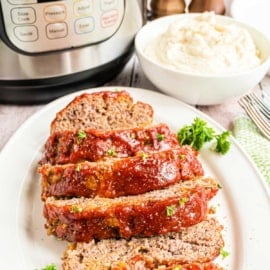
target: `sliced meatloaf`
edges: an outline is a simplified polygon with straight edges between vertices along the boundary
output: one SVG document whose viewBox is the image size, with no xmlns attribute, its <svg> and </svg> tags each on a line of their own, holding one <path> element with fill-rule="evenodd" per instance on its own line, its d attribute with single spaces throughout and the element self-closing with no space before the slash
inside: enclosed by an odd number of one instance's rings
<svg viewBox="0 0 270 270">
<path fill-rule="evenodd" d="M 110 239 L 99 241 L 92 241 L 88 243 L 78 243 L 70 246 L 66 251 L 63 258 L 63 270 L 120 270 L 126 269 L 133 270 L 167 269 L 184 270 L 216 270 L 221 269 L 212 262 L 219 254 L 224 244 L 222 236 L 222 231 L 223 227 L 219 224 L 217 220 L 212 217 L 196 225 L 184 229 L 180 232 L 170 233 L 149 238 L 133 238 L 130 240 L 118 239 L 120 240 Z"/>
<path fill-rule="evenodd" d="M 136 155 L 137 151 L 143 151 L 146 153 L 153 151 L 160 151 L 179 146 L 176 134 L 172 132 L 166 124 L 161 124 L 153 126 L 129 129 L 113 130 L 97 130 L 93 129 L 81 130 L 66 130 L 53 133 L 48 139 L 45 145 L 45 151 L 42 163 L 58 164 L 73 163 L 79 162 L 83 160 L 96 161 L 106 158 L 116 157 L 123 158 Z"/>
<path fill-rule="evenodd" d="M 179 231 L 182 228 L 191 226 L 200 222 L 205 219 L 208 211 L 208 201 L 216 194 L 218 189 L 216 181 L 210 178 L 192 180 L 173 185 L 167 188 L 133 196 L 125 196 L 112 199 L 96 197 L 93 199 L 82 198 L 62 199 L 58 200 L 52 197 L 47 198 L 44 204 L 44 215 L 47 221 L 46 225 L 49 234 L 53 234 L 59 238 L 75 242 L 89 241 L 93 239 L 101 239 L 117 237 L 129 238 L 133 236 L 149 236 L 168 233 L 167 232 Z"/>
<path fill-rule="evenodd" d="M 101 91 L 94 93 L 85 93 L 75 98 L 64 108 L 59 112 L 57 114 L 51 125 L 51 134 L 57 131 L 74 130 L 84 130 L 89 128 L 96 129 L 103 129 L 107 130 L 112 129 L 130 128 L 146 126 L 151 124 L 153 120 L 153 110 L 150 105 L 139 101 L 134 104 L 133 99 L 127 91 Z"/>
<path fill-rule="evenodd" d="M 42 176 L 42 196 L 43 200 L 50 196 L 61 197 L 78 197 L 82 196 L 90 198 L 97 196 L 111 198 L 127 195 L 132 195 L 141 194 L 153 190 L 166 187 L 181 181 L 195 178 L 203 175 L 203 170 L 201 164 L 197 158 L 196 153 L 189 147 L 179 147 L 177 148 L 147 154 L 143 152 L 139 152 L 137 156 L 121 159 L 109 159 L 105 161 L 93 162 L 86 161 L 78 164 L 52 165 L 45 164 L 39 168 L 39 172 Z"/>
</svg>

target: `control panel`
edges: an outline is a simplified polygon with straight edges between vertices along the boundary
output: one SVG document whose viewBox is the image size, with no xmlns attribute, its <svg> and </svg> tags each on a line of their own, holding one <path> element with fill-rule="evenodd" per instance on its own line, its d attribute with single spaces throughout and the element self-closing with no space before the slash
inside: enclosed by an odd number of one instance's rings
<svg viewBox="0 0 270 270">
<path fill-rule="evenodd" d="M 9 43 L 19 50 L 28 53 L 39 53 L 74 48 L 99 43 L 109 38 L 115 34 L 119 28 L 123 19 L 125 11 L 125 0 L 75 0 L 57 1 L 35 0 L 1 0 L 1 9 L 4 32 Z"/>
</svg>

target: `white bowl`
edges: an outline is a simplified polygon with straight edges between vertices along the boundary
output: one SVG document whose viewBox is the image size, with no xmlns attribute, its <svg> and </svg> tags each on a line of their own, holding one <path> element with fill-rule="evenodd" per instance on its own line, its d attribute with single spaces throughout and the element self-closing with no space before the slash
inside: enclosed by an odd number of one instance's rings
<svg viewBox="0 0 270 270">
<path fill-rule="evenodd" d="M 211 75 L 198 74 L 173 70 L 155 62 L 149 56 L 145 55 L 144 51 L 147 45 L 155 38 L 167 30 L 167 28 L 173 21 L 195 16 L 198 14 L 190 14 L 182 14 L 168 16 L 157 19 L 145 25 L 137 34 L 135 40 L 135 47 L 137 55 L 143 71 L 148 79 L 158 88 L 163 92 L 190 104 L 209 105 L 219 104 L 230 98 L 242 95 L 256 86 L 263 78 L 267 72 L 270 66 L 270 42 L 268 38 L 260 32 L 253 28 L 236 20 L 226 16 L 217 16 L 217 22 L 233 23 L 248 30 L 252 37 L 257 47 L 261 53 L 262 61 L 260 65 L 247 71 L 234 74 L 229 74 L 221 75 L 217 74 Z"/>
</svg>

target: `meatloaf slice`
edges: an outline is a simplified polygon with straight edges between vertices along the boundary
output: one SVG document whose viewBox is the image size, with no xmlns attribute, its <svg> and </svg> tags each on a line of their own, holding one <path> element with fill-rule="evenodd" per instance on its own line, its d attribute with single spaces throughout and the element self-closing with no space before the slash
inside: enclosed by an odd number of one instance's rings
<svg viewBox="0 0 270 270">
<path fill-rule="evenodd" d="M 48 139 L 45 145 L 44 159 L 43 159 L 42 163 L 58 164 L 75 163 L 83 160 L 96 161 L 106 158 L 116 157 L 123 158 L 130 156 L 134 156 L 138 151 L 143 151 L 147 153 L 151 151 L 160 151 L 179 146 L 176 134 L 172 132 L 166 124 L 160 124 L 153 126 L 130 129 L 110 130 L 101 130 L 89 129 L 85 130 L 61 131 L 53 133 Z"/>
<path fill-rule="evenodd" d="M 148 104 L 141 102 L 134 103 L 132 98 L 127 91 L 102 91 L 88 94 L 90 93 L 85 93 L 75 98 L 64 108 L 59 112 L 57 114 L 51 125 L 51 134 L 57 131 L 72 130 L 84 130 L 89 128 L 96 129 L 103 129 L 107 130 L 111 129 L 128 128 L 140 127 L 150 125 L 153 120 L 153 108 Z"/>
<path fill-rule="evenodd" d="M 192 180 L 173 185 L 165 189 L 150 192 L 139 195 L 119 197 L 113 199 L 97 197 L 93 199 L 81 198 L 64 199 L 58 200 L 52 197 L 47 198 L 44 204 L 44 215 L 47 221 L 46 225 L 49 234 L 53 234 L 59 238 L 65 239 L 69 241 L 78 242 L 89 241 L 93 239 L 101 239 L 117 237 L 129 238 L 133 236 L 149 236 L 168 233 L 167 232 L 179 231 L 182 228 L 191 226 L 200 222 L 206 218 L 208 210 L 208 201 L 216 194 L 218 189 L 216 181 L 210 178 Z"/>
<path fill-rule="evenodd" d="M 153 190 L 166 187 L 181 181 L 191 179 L 195 177 L 203 175 L 203 171 L 202 166 L 192 148 L 186 146 L 182 147 L 178 146 L 179 148 L 147 154 L 141 151 L 137 156 L 121 159 L 109 159 L 105 161 L 93 162 L 86 161 L 78 164 L 52 165 L 45 164 L 39 168 L 39 172 L 42 176 L 42 198 L 43 200 L 50 196 L 63 197 L 78 197 L 82 196 L 90 198 L 97 196 L 111 198 L 128 195 L 132 195 L 141 194 Z"/>
<path fill-rule="evenodd" d="M 127 269 L 134 270 L 143 269 L 148 270 L 152 269 L 199 270 L 217 270 L 222 268 L 215 265 L 212 261 L 219 255 L 220 251 L 224 244 L 222 236 L 222 227 L 217 220 L 212 217 L 196 225 L 184 229 L 180 232 L 170 233 L 163 235 L 146 238 L 133 238 L 129 240 L 119 239 L 120 240 L 111 239 L 96 241 L 93 240 L 88 243 L 83 243 L 71 244 L 63 256 L 63 269 L 66 270 L 120 270 Z"/>
</svg>

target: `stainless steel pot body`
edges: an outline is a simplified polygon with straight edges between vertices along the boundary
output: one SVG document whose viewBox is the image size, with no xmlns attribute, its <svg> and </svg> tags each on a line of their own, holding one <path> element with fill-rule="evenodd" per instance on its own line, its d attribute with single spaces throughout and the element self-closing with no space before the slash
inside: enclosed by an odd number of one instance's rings
<svg viewBox="0 0 270 270">
<path fill-rule="evenodd" d="M 115 20 L 115 9 L 120 9 L 117 22 L 115 28 L 100 37 L 96 37 L 91 40 L 91 33 L 83 37 L 83 33 L 71 36 L 69 39 L 63 38 L 54 38 L 54 44 L 47 51 L 46 47 L 46 43 L 52 40 L 47 37 L 41 42 L 40 46 L 45 45 L 40 52 L 35 44 L 36 41 L 32 42 L 32 47 L 36 46 L 35 50 L 31 52 L 31 42 L 22 40 L 22 44 L 26 44 L 28 49 L 13 47 L 16 42 L 16 36 L 8 38 L 11 46 L 6 42 L 0 41 L 0 81 L 10 81 L 44 79 L 70 75 L 100 67 L 120 57 L 128 51 L 132 45 L 135 34 L 141 28 L 143 21 L 143 1 L 131 0 L 126 1 L 116 0 L 93 0 L 89 1 L 85 0 L 67 0 L 65 1 L 40 1 L 43 3 L 35 3 L 35 7 L 41 7 L 43 13 L 54 5 L 60 9 L 54 9 L 61 15 L 61 7 L 66 9 L 66 14 L 73 9 L 76 3 L 81 3 L 81 9 L 86 8 L 87 3 L 95 2 L 97 6 L 103 4 L 97 18 L 91 15 L 79 16 L 74 18 L 73 24 L 75 25 L 76 21 L 81 20 L 81 27 L 85 27 L 89 30 L 90 26 L 88 20 L 91 16 L 95 20 L 92 24 L 111 24 L 110 20 Z M 1 31 L 2 41 L 4 36 L 7 36 L 7 28 L 9 23 L 13 24 L 9 32 L 17 34 L 17 38 L 22 39 L 27 39 L 27 35 L 35 35 L 30 30 L 37 28 L 39 31 L 38 19 L 41 15 L 36 15 L 35 21 L 31 23 L 31 15 L 36 11 L 31 3 L 38 0 L 10 0 L 13 4 L 8 6 L 9 10 L 4 6 L 2 0 L 2 13 L 8 12 L 9 15 L 2 15 L 2 25 L 6 17 L 6 24 Z M 47 29 L 46 35 L 50 34 L 48 27 L 52 28 L 51 32 L 52 38 L 54 33 L 52 23 L 49 18 L 42 27 Z M 55 22 L 61 29 L 61 25 L 67 23 L 64 19 L 60 22 L 58 17 Z M 107 11 L 108 17 L 104 16 L 104 21 L 102 22 L 101 15 Z M 68 29 L 68 33 L 76 31 L 75 26 Z M 119 8 L 112 6 L 120 4 L 124 5 Z M 74 45 L 79 37 L 82 41 Z M 16 15 L 8 21 L 8 16 L 13 16 L 12 14 Z M 94 6 L 90 12 L 95 13 Z M 25 26 L 25 32 L 22 31 Z M 28 28 L 30 32 L 26 32 Z M 51 14 L 53 17 L 53 10 Z"/>
</svg>

